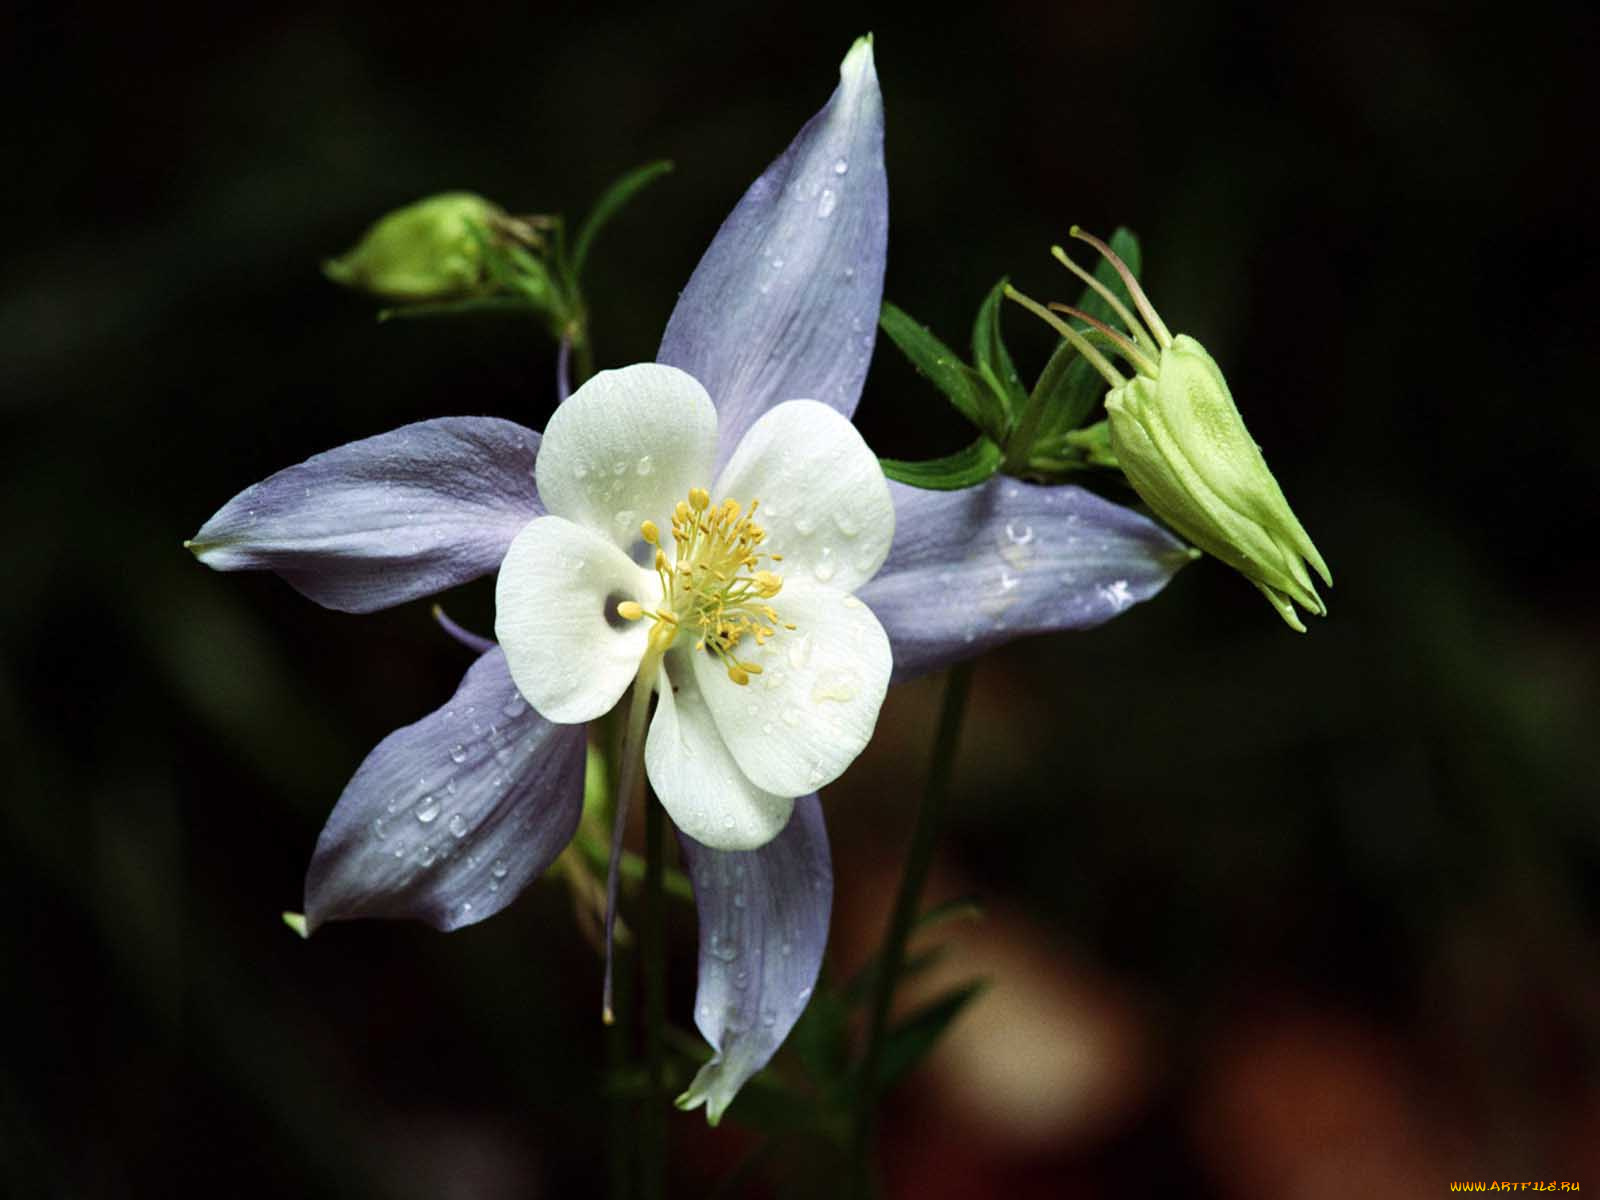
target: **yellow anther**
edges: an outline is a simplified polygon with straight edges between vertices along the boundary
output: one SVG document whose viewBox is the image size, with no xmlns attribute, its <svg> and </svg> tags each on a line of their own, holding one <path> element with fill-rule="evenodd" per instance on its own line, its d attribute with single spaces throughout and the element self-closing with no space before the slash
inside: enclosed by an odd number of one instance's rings
<svg viewBox="0 0 1600 1200">
<path fill-rule="evenodd" d="M 648 543 L 654 545 L 659 544 L 659 529 L 652 520 L 644 520 L 640 526 L 640 532 L 643 539 Z"/>
<path fill-rule="evenodd" d="M 678 618 L 676 614 L 670 610 L 665 608 L 656 610 L 656 615 L 659 619 L 675 626 L 678 624 Z"/>
<path fill-rule="evenodd" d="M 691 511 L 688 504 L 683 501 L 678 501 L 674 510 L 674 521 L 675 525 L 686 524 L 689 520 Z"/>
<path fill-rule="evenodd" d="M 651 628 L 648 641 L 649 649 L 655 652 L 664 652 L 672 645 L 677 633 L 677 624 L 665 621 L 658 621 Z"/>
<path fill-rule="evenodd" d="M 620 602 L 617 606 L 617 612 L 619 616 L 629 621 L 635 621 L 641 618 L 644 613 L 642 606 L 634 601 L 629 600 Z"/>
<path fill-rule="evenodd" d="M 725 519 L 731 522 L 737 519 L 741 511 L 741 506 L 737 501 L 730 497 L 724 501 L 723 510 L 726 515 Z"/>
<path fill-rule="evenodd" d="M 755 576 L 755 582 L 757 591 L 761 596 L 769 598 L 778 594 L 782 587 L 782 579 L 776 573 L 768 571 L 759 571 Z"/>
<path fill-rule="evenodd" d="M 749 675 L 761 675 L 763 670 L 760 665 L 755 663 L 746 661 L 737 664 L 738 667 Z"/>
<path fill-rule="evenodd" d="M 654 568 L 657 572 L 666 571 L 668 564 L 665 554 L 662 550 L 657 549 L 654 564 Z"/>
<path fill-rule="evenodd" d="M 749 681 L 749 675 L 741 666 L 735 665 L 728 668 L 728 676 L 733 683 L 742 686 L 748 685 Z"/>
<path fill-rule="evenodd" d="M 688 503 L 695 512 L 704 512 L 710 503 L 710 497 L 708 492 L 704 489 L 696 487 L 690 489 L 688 496 Z"/>
</svg>

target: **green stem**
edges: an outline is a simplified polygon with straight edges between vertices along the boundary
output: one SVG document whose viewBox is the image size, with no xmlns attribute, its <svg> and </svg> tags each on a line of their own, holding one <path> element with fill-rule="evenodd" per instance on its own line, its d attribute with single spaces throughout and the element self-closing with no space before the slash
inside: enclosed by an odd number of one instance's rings
<svg viewBox="0 0 1600 1200">
<path fill-rule="evenodd" d="M 858 1074 L 857 1097 L 852 1143 L 855 1195 L 864 1200 L 875 1193 L 872 1151 L 886 1030 L 898 976 L 903 966 L 907 944 L 920 907 L 922 893 L 945 818 L 953 766 L 974 667 L 970 661 L 953 666 L 947 678 L 927 780 L 903 874 L 873 982 L 865 1044 Z"/>
<path fill-rule="evenodd" d="M 641 949 L 645 991 L 645 1045 L 649 1085 L 640 1130 L 644 1177 L 643 1195 L 648 1198 L 665 1196 L 667 1159 L 665 1065 L 665 1013 L 666 967 L 664 924 L 665 898 L 664 879 L 665 837 L 662 805 L 646 791 L 646 870 L 644 905 L 641 927 Z"/>
</svg>

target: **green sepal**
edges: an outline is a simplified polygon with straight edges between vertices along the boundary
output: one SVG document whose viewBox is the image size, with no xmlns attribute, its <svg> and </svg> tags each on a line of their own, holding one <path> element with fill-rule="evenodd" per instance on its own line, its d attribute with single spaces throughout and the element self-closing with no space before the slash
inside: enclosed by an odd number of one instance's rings
<svg viewBox="0 0 1600 1200">
<path fill-rule="evenodd" d="M 667 160 L 658 160 L 633 169 L 617 179 L 603 192 L 577 230 L 570 259 L 567 265 L 570 276 L 574 281 L 581 273 L 594 238 L 639 192 L 660 177 L 674 169 L 674 164 Z"/>
<path fill-rule="evenodd" d="M 997 472 L 1004 460 L 1004 453 L 990 437 L 981 436 L 964 448 L 944 457 L 922 461 L 912 461 L 882 458 L 880 464 L 885 475 L 890 479 L 912 486 L 929 490 L 958 490 L 984 482 Z"/>
<path fill-rule="evenodd" d="M 1002 278 L 991 290 L 981 305 L 975 320 L 972 342 L 974 365 L 994 393 L 1001 399 L 1006 411 L 1006 428 L 1010 429 L 1028 401 L 1028 393 L 1023 387 L 1014 363 L 1003 341 L 1000 318 L 1008 279 Z"/>
<path fill-rule="evenodd" d="M 948 1027 L 961 1012 L 989 986 L 987 981 L 979 980 L 958 987 L 913 1012 L 886 1035 L 875 1088 L 880 1090 L 892 1087 L 933 1050 Z"/>
<path fill-rule="evenodd" d="M 880 327 L 920 372 L 930 380 L 968 421 L 997 441 L 1003 440 L 1009 427 L 1009 419 L 1004 401 L 980 374 L 965 363 L 929 330 L 893 304 L 885 301 L 880 312 Z"/>
<path fill-rule="evenodd" d="M 1065 434 L 1064 441 L 1067 445 L 1078 452 L 1089 465 L 1113 469 L 1121 468 L 1112 445 L 1108 420 L 1103 419 L 1095 424 L 1079 429 L 1075 429 Z"/>
</svg>

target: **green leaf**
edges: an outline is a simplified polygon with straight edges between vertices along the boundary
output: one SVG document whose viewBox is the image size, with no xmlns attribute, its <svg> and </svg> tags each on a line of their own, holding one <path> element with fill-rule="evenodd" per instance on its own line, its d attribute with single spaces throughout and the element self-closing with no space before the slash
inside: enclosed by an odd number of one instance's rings
<svg viewBox="0 0 1600 1200">
<path fill-rule="evenodd" d="M 966 1006 L 987 988 L 987 982 L 980 980 L 957 988 L 914 1012 L 887 1034 L 884 1044 L 877 1087 L 886 1090 L 903 1077 L 934 1048 L 945 1031 Z"/>
<path fill-rule="evenodd" d="M 497 295 L 462 299 L 464 300 L 414 304 L 381 309 L 377 315 L 379 322 L 401 319 L 414 319 L 447 316 L 465 316 L 485 314 L 522 314 L 544 311 L 543 306 L 535 304 L 524 295 Z"/>
<path fill-rule="evenodd" d="M 940 903 L 926 910 L 917 917 L 912 926 L 912 933 L 922 932 L 954 920 L 974 920 L 982 918 L 983 912 L 977 901 L 970 897 L 958 897 Z M 880 956 L 875 955 L 856 972 L 840 992 L 851 1006 L 864 1001 L 879 969 Z M 906 958 L 902 963 L 897 978 L 897 983 L 918 973 L 942 959 L 946 949 L 940 946 Z"/>
<path fill-rule="evenodd" d="M 996 443 L 986 436 L 981 436 L 966 447 L 942 458 L 917 462 L 884 458 L 879 461 L 887 478 L 916 487 L 931 490 L 959 490 L 985 481 L 997 472 L 1004 459 L 1004 454 Z"/>
<path fill-rule="evenodd" d="M 1088 419 L 1107 391 L 1106 380 L 1064 339 L 1049 359 L 1034 388 L 1034 400 L 1041 414 L 1036 434 L 1036 441 L 1043 441 L 1080 426 Z"/>
<path fill-rule="evenodd" d="M 920 372 L 930 380 L 968 421 L 997 440 L 1002 440 L 1008 428 L 1008 417 L 1002 400 L 980 374 L 965 363 L 930 331 L 893 304 L 884 301 L 880 314 L 880 327 Z"/>
<path fill-rule="evenodd" d="M 1003 342 L 1000 321 L 1007 279 L 1002 278 L 987 295 L 976 317 L 973 334 L 973 361 L 978 371 L 1003 403 L 1007 414 L 1007 429 L 1013 424 L 1027 402 L 1028 394 L 1022 385 L 1013 361 Z"/>
<path fill-rule="evenodd" d="M 642 189 L 673 169 L 672 161 L 660 160 L 636 168 L 616 180 L 604 191 L 578 229 L 574 243 L 569 269 L 574 282 L 581 272 L 594 238 Z"/>
</svg>

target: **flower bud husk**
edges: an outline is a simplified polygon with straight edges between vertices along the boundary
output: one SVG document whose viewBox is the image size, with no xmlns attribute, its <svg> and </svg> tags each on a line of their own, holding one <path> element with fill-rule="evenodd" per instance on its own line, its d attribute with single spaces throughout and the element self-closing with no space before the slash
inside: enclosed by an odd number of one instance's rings
<svg viewBox="0 0 1600 1200">
<path fill-rule="evenodd" d="M 1106 395 L 1112 449 L 1131 483 L 1155 513 L 1197 546 L 1241 572 L 1255 584 L 1290 626 L 1304 631 L 1294 605 L 1321 616 L 1327 611 L 1306 568 L 1307 561 L 1330 587 L 1332 575 L 1290 507 L 1254 440 L 1250 437 L 1219 368 L 1197 340 L 1181 333 L 1162 349 L 1155 378 L 1140 373 Z"/>
<path fill-rule="evenodd" d="M 334 282 L 391 300 L 413 302 L 449 300 L 488 291 L 490 286 L 484 259 L 484 234 L 509 218 L 499 207 L 482 197 L 468 192 L 448 192 L 429 197 L 385 215 L 372 226 L 352 250 L 323 264 L 324 274 Z"/>
</svg>

